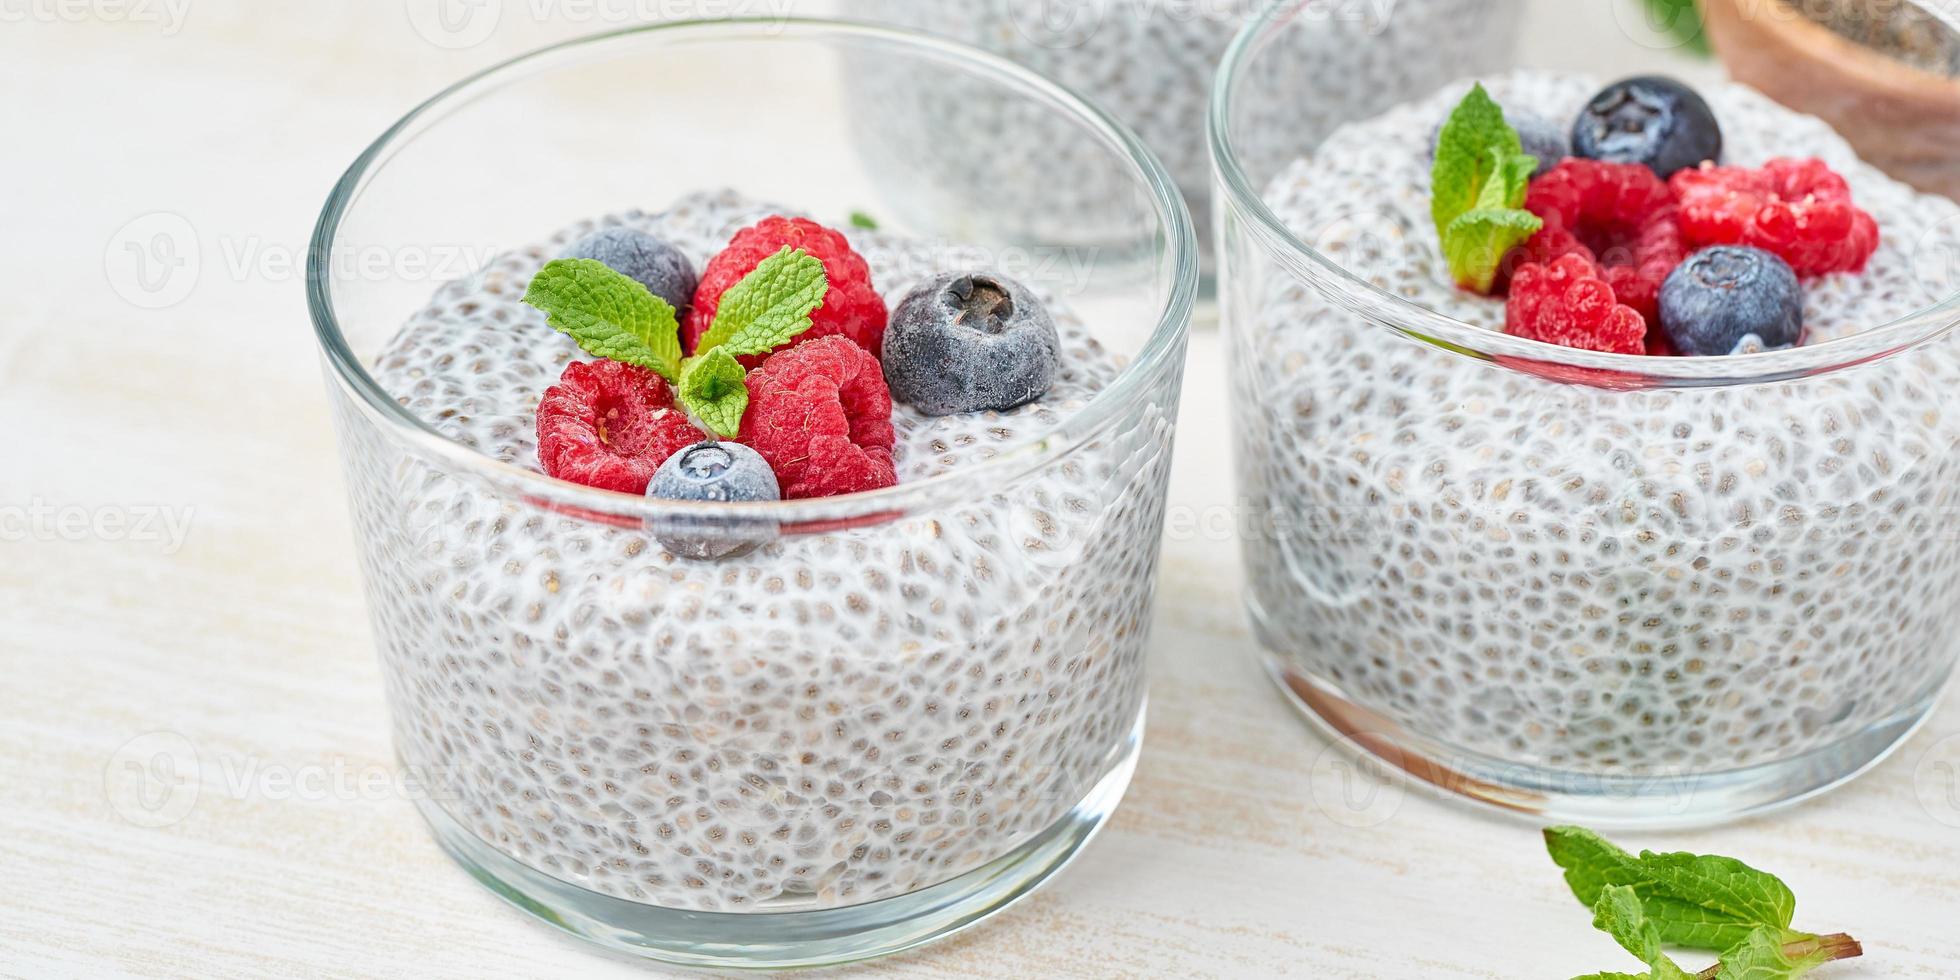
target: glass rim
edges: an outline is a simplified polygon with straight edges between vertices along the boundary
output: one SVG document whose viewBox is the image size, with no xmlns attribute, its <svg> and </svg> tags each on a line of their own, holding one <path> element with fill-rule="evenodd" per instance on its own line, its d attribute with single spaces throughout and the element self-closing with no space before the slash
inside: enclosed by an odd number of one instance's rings
<svg viewBox="0 0 1960 980">
<path fill-rule="evenodd" d="M 1073 89 L 1005 58 L 965 44 L 911 30 L 837 18 L 747 17 L 667 21 L 589 34 L 525 52 L 471 74 L 426 99 L 393 123 L 357 157 L 332 189 L 310 239 L 307 260 L 307 302 L 316 340 L 334 375 L 364 414 L 457 475 L 473 476 L 496 489 L 569 514 L 601 519 L 616 515 L 652 522 L 738 512 L 744 519 L 779 521 L 784 534 L 876 523 L 955 502 L 972 502 L 978 492 L 1014 481 L 1068 456 L 1116 423 L 1122 410 L 1153 395 L 1150 384 L 1180 354 L 1194 314 L 1199 285 L 1196 230 L 1184 199 L 1159 157 L 1129 128 Z M 405 407 L 375 379 L 342 332 L 331 293 L 331 258 L 337 235 L 369 179 L 385 164 L 403 140 L 471 101 L 556 59 L 652 36 L 669 43 L 872 40 L 963 64 L 978 76 L 1026 98 L 1044 98 L 1122 158 L 1150 198 L 1168 249 L 1171 287 L 1148 339 L 1112 382 L 1054 428 L 1006 448 L 993 457 L 931 477 L 872 491 L 814 499 L 728 503 L 672 501 L 583 486 L 489 456 L 445 436 Z"/>
<path fill-rule="evenodd" d="M 1269 0 L 1232 40 L 1215 75 L 1207 112 L 1206 131 L 1215 180 L 1225 202 L 1290 274 L 1351 312 L 1447 353 L 1494 363 L 1557 380 L 1623 390 L 1730 387 L 1790 381 L 1880 360 L 1934 342 L 1960 326 L 1960 290 L 1896 319 L 1829 341 L 1780 351 L 1707 357 L 1660 357 L 1587 351 L 1515 336 L 1457 319 L 1372 284 L 1299 238 L 1269 206 L 1247 172 L 1231 130 L 1231 114 L 1248 68 L 1311 0 Z M 1222 230 L 1226 220 L 1222 207 L 1216 220 Z"/>
</svg>

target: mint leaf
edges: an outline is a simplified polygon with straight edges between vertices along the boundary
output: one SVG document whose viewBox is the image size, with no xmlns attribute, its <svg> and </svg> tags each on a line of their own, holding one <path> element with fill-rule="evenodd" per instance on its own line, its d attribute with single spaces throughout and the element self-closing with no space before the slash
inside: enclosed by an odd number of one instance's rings
<svg viewBox="0 0 1960 980">
<path fill-rule="evenodd" d="M 1857 941 L 1843 934 L 1808 938 L 1793 942 L 1776 930 L 1765 927 L 1754 932 L 1743 942 L 1722 955 L 1720 964 L 1714 975 L 1722 980 L 1790 980 L 1804 975 L 1828 962 L 1862 956 L 1862 947 Z"/>
<path fill-rule="evenodd" d="M 1475 207 L 1486 183 L 1497 168 L 1498 162 L 1492 155 L 1493 147 L 1505 154 L 1522 154 L 1522 142 L 1515 130 L 1506 122 L 1501 108 L 1479 83 L 1462 99 L 1440 131 L 1432 173 L 1432 216 L 1438 230 L 1446 228 L 1457 217 Z"/>
<path fill-rule="evenodd" d="M 880 228 L 879 222 L 864 211 L 853 211 L 849 217 L 849 222 L 854 228 L 875 231 Z"/>
<path fill-rule="evenodd" d="M 1779 932 L 1768 927 L 1755 931 L 1743 942 L 1722 955 L 1718 976 L 1724 980 L 1789 980 L 1807 973 L 1831 959 L 1827 953 L 1813 944 L 1800 945 L 1796 950 L 1787 949 Z"/>
<path fill-rule="evenodd" d="M 1457 285 L 1487 296 L 1494 287 L 1496 276 L 1506 255 L 1526 241 L 1543 226 L 1542 219 L 1525 210 L 1479 208 L 1460 215 L 1444 232 L 1442 238 L 1444 253 Z"/>
<path fill-rule="evenodd" d="M 813 326 L 809 315 L 823 303 L 828 291 L 828 281 L 821 261 L 808 253 L 786 245 L 780 252 L 763 260 L 752 272 L 722 295 L 712 325 L 696 345 L 696 356 L 719 348 L 737 357 L 765 353 L 787 343 Z"/>
<path fill-rule="evenodd" d="M 1664 954 L 1659 931 L 1647 917 L 1640 898 L 1632 887 L 1611 885 L 1603 890 L 1595 907 L 1594 927 L 1608 933 L 1626 950 L 1649 967 L 1651 980 L 1692 980 L 1691 976 Z"/>
<path fill-rule="evenodd" d="M 1504 256 L 1542 227 L 1542 220 L 1523 208 L 1536 159 L 1523 152 L 1520 137 L 1505 120 L 1501 109 L 1478 83 L 1458 105 L 1439 134 L 1435 161 L 1432 170 L 1432 217 L 1454 281 L 1463 288 L 1489 294 Z"/>
<path fill-rule="evenodd" d="M 684 408 L 718 437 L 732 439 L 739 434 L 750 396 L 745 382 L 746 372 L 727 348 L 716 348 L 701 356 L 689 359 L 678 384 L 678 394 Z"/>
<path fill-rule="evenodd" d="M 644 285 L 593 259 L 562 259 L 550 262 L 532 279 L 523 301 L 545 313 L 550 326 L 572 337 L 581 349 L 595 356 L 653 370 L 671 383 L 679 377 L 681 354 L 677 314 L 672 305 L 648 291 Z"/>
<path fill-rule="evenodd" d="M 1644 852 L 1636 857 L 1582 827 L 1556 827 L 1545 830 L 1546 845 L 1554 861 L 1564 870 L 1567 883 L 1582 903 L 1595 906 L 1605 889 L 1615 886 L 1630 886 L 1639 897 L 1645 913 L 1667 944 L 1720 952 L 1745 940 L 1759 927 L 1772 927 L 1792 939 L 1810 938 L 1806 934 L 1787 931 L 1795 912 L 1795 897 L 1778 878 L 1726 857 Z"/>
</svg>

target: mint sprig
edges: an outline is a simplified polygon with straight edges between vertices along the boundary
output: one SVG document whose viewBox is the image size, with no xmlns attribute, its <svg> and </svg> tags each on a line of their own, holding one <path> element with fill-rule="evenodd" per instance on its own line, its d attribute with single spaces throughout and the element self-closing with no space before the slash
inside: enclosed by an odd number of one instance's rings
<svg viewBox="0 0 1960 980">
<path fill-rule="evenodd" d="M 1521 139 L 1482 85 L 1476 83 L 1452 113 L 1440 132 L 1432 174 L 1432 216 L 1453 280 L 1461 287 L 1488 295 L 1505 255 L 1543 227 L 1542 219 L 1523 208 L 1531 175 L 1538 162 L 1523 151 Z"/>
<path fill-rule="evenodd" d="M 732 439 L 739 433 L 750 398 L 746 383 L 746 370 L 726 348 L 717 348 L 704 355 L 689 359 L 681 377 L 678 392 L 681 401 L 691 415 L 717 436 Z"/>
<path fill-rule="evenodd" d="M 1792 929 L 1795 896 L 1780 879 L 1728 857 L 1684 853 L 1626 852 L 1591 831 L 1575 827 L 1556 827 L 1545 830 L 1547 848 L 1576 897 L 1595 912 L 1595 926 L 1608 933 L 1651 970 L 1639 975 L 1600 972 L 1577 980 L 1792 980 L 1830 961 L 1863 955 L 1858 941 L 1842 934 L 1821 936 Z M 1698 974 L 1687 974 L 1660 951 L 1665 946 L 1720 952 L 1722 962 Z"/>
<path fill-rule="evenodd" d="M 821 261 L 807 252 L 787 246 L 761 262 L 749 275 L 723 293 L 710 328 L 697 343 L 696 356 L 721 347 L 738 357 L 768 352 L 787 343 L 812 327 L 811 313 L 822 305 L 828 291 L 828 281 Z"/>
<path fill-rule="evenodd" d="M 739 357 L 769 353 L 813 327 L 811 316 L 828 295 L 828 282 L 821 260 L 799 249 L 785 247 L 723 293 L 710 329 L 700 338 L 695 355 L 683 359 L 677 314 L 672 305 L 635 280 L 593 259 L 563 259 L 550 262 L 532 279 L 523 301 L 545 313 L 551 326 L 569 335 L 588 354 L 654 371 L 673 385 L 681 406 L 707 430 L 724 439 L 737 437 L 750 399 Z"/>
<path fill-rule="evenodd" d="M 709 330 L 697 342 L 695 355 L 683 363 L 678 393 L 682 406 L 708 430 L 723 438 L 736 437 L 750 398 L 739 357 L 766 353 L 786 344 L 814 326 L 810 315 L 822 304 L 828 293 L 828 280 L 821 260 L 802 250 L 787 246 L 767 259 L 722 295 Z"/>
<path fill-rule="evenodd" d="M 545 313 L 551 326 L 572 337 L 581 349 L 594 356 L 653 370 L 671 383 L 679 379 L 682 359 L 677 312 L 672 305 L 637 281 L 591 259 L 561 259 L 550 262 L 532 279 L 523 301 Z"/>
</svg>

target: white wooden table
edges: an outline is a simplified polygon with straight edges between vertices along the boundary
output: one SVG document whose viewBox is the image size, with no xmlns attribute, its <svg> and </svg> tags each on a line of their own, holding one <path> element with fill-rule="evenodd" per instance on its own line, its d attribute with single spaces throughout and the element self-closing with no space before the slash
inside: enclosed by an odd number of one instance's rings
<svg viewBox="0 0 1960 980">
<path fill-rule="evenodd" d="M 0 976 L 659 976 L 664 971 L 587 948 L 504 906 L 441 856 L 393 781 L 379 674 L 365 624 L 336 458 L 296 267 L 317 206 L 343 165 L 406 106 L 468 70 L 544 41 L 614 24 L 567 5 L 514 4 L 494 34 L 457 51 L 429 43 L 397 1 L 344 5 L 203 0 L 84 6 L 0 1 L 0 515 Z M 1336 760 L 1260 675 L 1238 605 L 1239 573 L 1231 543 L 1183 533 L 1169 540 L 1153 649 L 1149 743 L 1133 788 L 1111 827 L 1061 881 L 1002 916 L 947 943 L 863 970 L 889 976 L 1556 977 L 1629 966 L 1563 890 L 1532 829 L 1388 788 L 1358 815 L 1345 804 Z M 1825 977 L 1954 977 L 1960 968 L 1960 703 L 1867 779 L 1821 802 L 1724 830 L 1630 841 L 1731 853 L 1785 875 L 1800 896 L 1799 925 L 1857 933 L 1870 955 Z M 1173 502 L 1188 514 L 1231 505 L 1222 361 L 1213 336 L 1195 341 Z M 132 243 L 187 226 L 198 256 L 151 254 L 179 276 L 132 289 Z"/>
</svg>

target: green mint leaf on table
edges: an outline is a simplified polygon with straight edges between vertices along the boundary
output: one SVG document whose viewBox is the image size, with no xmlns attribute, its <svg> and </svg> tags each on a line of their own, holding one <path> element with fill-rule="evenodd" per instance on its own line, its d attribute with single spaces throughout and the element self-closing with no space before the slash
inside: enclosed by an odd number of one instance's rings
<svg viewBox="0 0 1960 980">
<path fill-rule="evenodd" d="M 579 347 L 591 355 L 652 370 L 672 383 L 679 378 L 682 357 L 677 314 L 672 305 L 648 291 L 645 286 L 593 259 L 562 259 L 549 262 L 531 281 L 523 301 L 545 313 L 550 326 L 572 337 Z"/>
<path fill-rule="evenodd" d="M 821 261 L 807 252 L 787 246 L 778 253 L 763 260 L 756 269 L 722 295 L 711 327 L 696 344 L 696 356 L 721 348 L 737 357 L 766 353 L 789 342 L 813 326 L 810 314 L 822 304 L 828 292 L 828 281 Z"/>
<path fill-rule="evenodd" d="M 1440 131 L 1432 175 L 1432 217 L 1453 278 L 1460 286 L 1488 295 L 1505 254 L 1542 228 L 1542 220 L 1523 208 L 1536 159 L 1524 153 L 1518 133 L 1506 122 L 1501 109 L 1478 83 L 1460 103 Z"/>
<path fill-rule="evenodd" d="M 727 348 L 717 348 L 702 356 L 689 359 L 677 389 L 683 407 L 718 437 L 732 439 L 738 435 L 750 398 L 745 379 L 747 373 Z"/>
<path fill-rule="evenodd" d="M 1647 917 L 1639 897 L 1631 887 L 1612 886 L 1603 890 L 1595 906 L 1595 927 L 1610 934 L 1624 949 L 1649 967 L 1651 980 L 1692 980 L 1689 975 L 1664 954 L 1659 931 Z"/>
<path fill-rule="evenodd" d="M 1712 973 L 1703 974 L 1713 980 L 1790 980 L 1804 975 L 1828 962 L 1861 954 L 1862 950 L 1855 941 L 1846 936 L 1822 937 L 1790 943 L 1776 930 L 1766 927 L 1753 933 L 1742 943 L 1724 953 L 1719 964 Z"/>
<path fill-rule="evenodd" d="M 1778 878 L 1726 857 L 1644 852 L 1636 857 L 1582 827 L 1553 827 L 1544 832 L 1548 850 L 1577 898 L 1588 906 L 1596 904 L 1605 887 L 1630 885 L 1639 895 L 1648 918 L 1653 921 L 1664 942 L 1681 947 L 1721 952 L 1748 938 L 1756 929 L 1766 926 L 1787 932 L 1794 915 L 1795 897 Z M 1807 934 L 1789 933 L 1789 939 L 1809 938 Z"/>
<path fill-rule="evenodd" d="M 1649 974 L 1597 973 L 1576 980 L 1793 980 L 1826 963 L 1863 955 L 1859 942 L 1844 934 L 1819 936 L 1790 929 L 1795 909 L 1795 897 L 1779 879 L 1731 858 L 1683 853 L 1627 852 L 1582 827 L 1553 827 L 1544 831 L 1547 847 L 1575 895 L 1594 910 L 1594 923 L 1650 968 Z M 1664 946 L 1720 951 L 1722 961 L 1698 974 L 1688 975 L 1662 952 Z"/>
<path fill-rule="evenodd" d="M 849 217 L 849 221 L 852 227 L 865 230 L 877 231 L 880 227 L 879 222 L 867 213 L 862 211 L 853 211 Z"/>
</svg>

